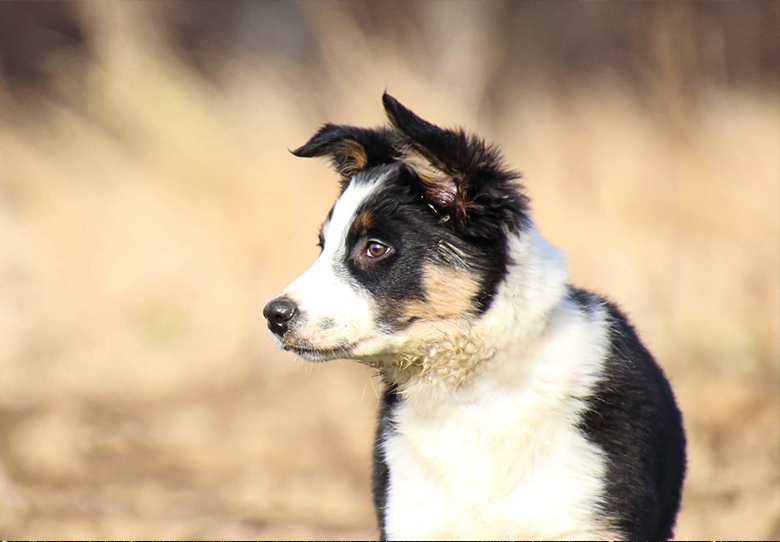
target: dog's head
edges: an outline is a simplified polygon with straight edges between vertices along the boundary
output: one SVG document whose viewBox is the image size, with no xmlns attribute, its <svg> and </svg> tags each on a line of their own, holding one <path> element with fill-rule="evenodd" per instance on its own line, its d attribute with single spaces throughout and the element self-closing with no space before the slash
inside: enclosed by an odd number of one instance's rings
<svg viewBox="0 0 780 542">
<path fill-rule="evenodd" d="M 342 179 L 342 191 L 321 228 L 319 238 L 322 251 L 315 264 L 268 304 L 263 312 L 279 346 L 313 362 L 341 358 L 356 359 L 380 367 L 401 363 L 412 364 L 410 353 L 421 348 L 436 348 L 433 338 L 437 331 L 453 326 L 463 328 L 480 319 L 488 311 L 510 263 L 508 240 L 528 226 L 527 202 L 516 179 L 520 176 L 504 167 L 497 149 L 460 130 L 442 129 L 423 120 L 386 93 L 382 99 L 391 125 L 374 130 L 326 124 L 304 145 L 292 153 L 300 157 L 328 156 Z"/>
</svg>

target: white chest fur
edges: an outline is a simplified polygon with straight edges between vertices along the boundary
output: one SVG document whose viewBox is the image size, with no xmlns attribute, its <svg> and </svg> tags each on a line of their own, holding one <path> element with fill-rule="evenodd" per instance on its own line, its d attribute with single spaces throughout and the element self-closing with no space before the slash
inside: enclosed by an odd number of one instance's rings
<svg viewBox="0 0 780 542">
<path fill-rule="evenodd" d="M 586 439 L 576 427 L 584 400 L 599 377 L 607 345 L 602 314 L 586 316 L 564 301 L 552 312 L 545 331 L 534 345 L 520 352 L 503 352 L 475 383 L 432 402 L 418 403 L 412 395 L 400 403 L 394 414 L 396 432 L 384 442 L 383 449 L 390 472 L 385 528 L 389 539 L 599 539 L 616 537 L 595 515 L 604 487 L 605 459 L 600 449 Z"/>
</svg>

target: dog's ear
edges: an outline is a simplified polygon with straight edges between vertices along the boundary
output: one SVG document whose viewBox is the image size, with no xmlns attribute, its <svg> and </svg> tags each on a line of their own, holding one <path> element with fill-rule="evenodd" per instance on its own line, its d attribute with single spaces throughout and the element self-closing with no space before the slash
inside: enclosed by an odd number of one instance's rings
<svg viewBox="0 0 780 542">
<path fill-rule="evenodd" d="M 497 148 L 488 145 L 481 139 L 468 135 L 462 130 L 443 129 L 422 119 L 401 104 L 386 92 L 383 96 L 383 103 L 390 122 L 399 134 L 396 144 L 401 154 L 399 159 L 413 170 L 419 178 L 424 195 L 439 213 L 443 212 L 478 236 L 494 234 L 501 224 L 520 227 L 528 221 L 527 210 L 527 199 L 522 193 L 522 186 L 515 181 L 520 178 L 520 174 L 505 167 Z"/>
<path fill-rule="evenodd" d="M 344 182 L 348 182 L 351 177 L 360 171 L 377 165 L 389 163 L 394 160 L 396 153 L 392 144 L 391 134 L 386 128 L 368 129 L 340 125 L 326 124 L 304 145 L 290 152 L 299 157 L 328 157 Z"/>
</svg>

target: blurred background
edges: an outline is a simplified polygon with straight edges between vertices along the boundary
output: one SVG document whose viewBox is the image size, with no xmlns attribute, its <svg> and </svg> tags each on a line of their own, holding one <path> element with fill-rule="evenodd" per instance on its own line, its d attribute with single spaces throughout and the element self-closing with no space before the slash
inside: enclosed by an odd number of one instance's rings
<svg viewBox="0 0 780 542">
<path fill-rule="evenodd" d="M 0 539 L 376 538 L 369 486 L 370 456 L 379 383 L 370 370 L 345 361 L 311 366 L 275 349 L 260 312 L 266 302 L 315 260 L 317 230 L 338 191 L 336 177 L 323 161 L 297 159 L 288 153 L 326 122 L 372 126 L 384 121 L 380 97 L 385 88 L 421 116 L 443 126 L 461 125 L 501 144 L 508 162 L 524 172 L 536 222 L 547 238 L 567 252 L 573 283 L 605 293 L 622 304 L 672 381 L 689 433 L 689 472 L 676 535 L 682 539 L 780 539 L 780 2 L 705 3 L 369 2 L 0 2 Z"/>
</svg>

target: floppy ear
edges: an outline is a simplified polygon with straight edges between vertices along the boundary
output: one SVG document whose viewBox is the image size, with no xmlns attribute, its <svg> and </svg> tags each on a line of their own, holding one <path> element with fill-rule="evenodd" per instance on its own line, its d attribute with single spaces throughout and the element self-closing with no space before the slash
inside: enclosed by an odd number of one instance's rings
<svg viewBox="0 0 780 542">
<path fill-rule="evenodd" d="M 383 103 L 390 122 L 400 135 L 396 143 L 401 153 L 400 160 L 409 166 L 419 177 L 425 196 L 440 212 L 444 211 L 469 229 L 475 235 L 493 235 L 502 224 L 518 229 L 527 223 L 527 198 L 521 193 L 522 187 L 514 181 L 520 178 L 520 174 L 505 167 L 497 148 L 486 144 L 482 139 L 468 135 L 462 130 L 443 129 L 422 119 L 401 104 L 386 92 L 383 96 Z"/>
<path fill-rule="evenodd" d="M 391 142 L 391 136 L 387 128 L 367 129 L 341 125 L 325 124 L 304 146 L 290 152 L 299 157 L 328 157 L 344 182 L 348 182 L 351 177 L 358 172 L 377 165 L 393 162 L 396 153 Z"/>
</svg>

